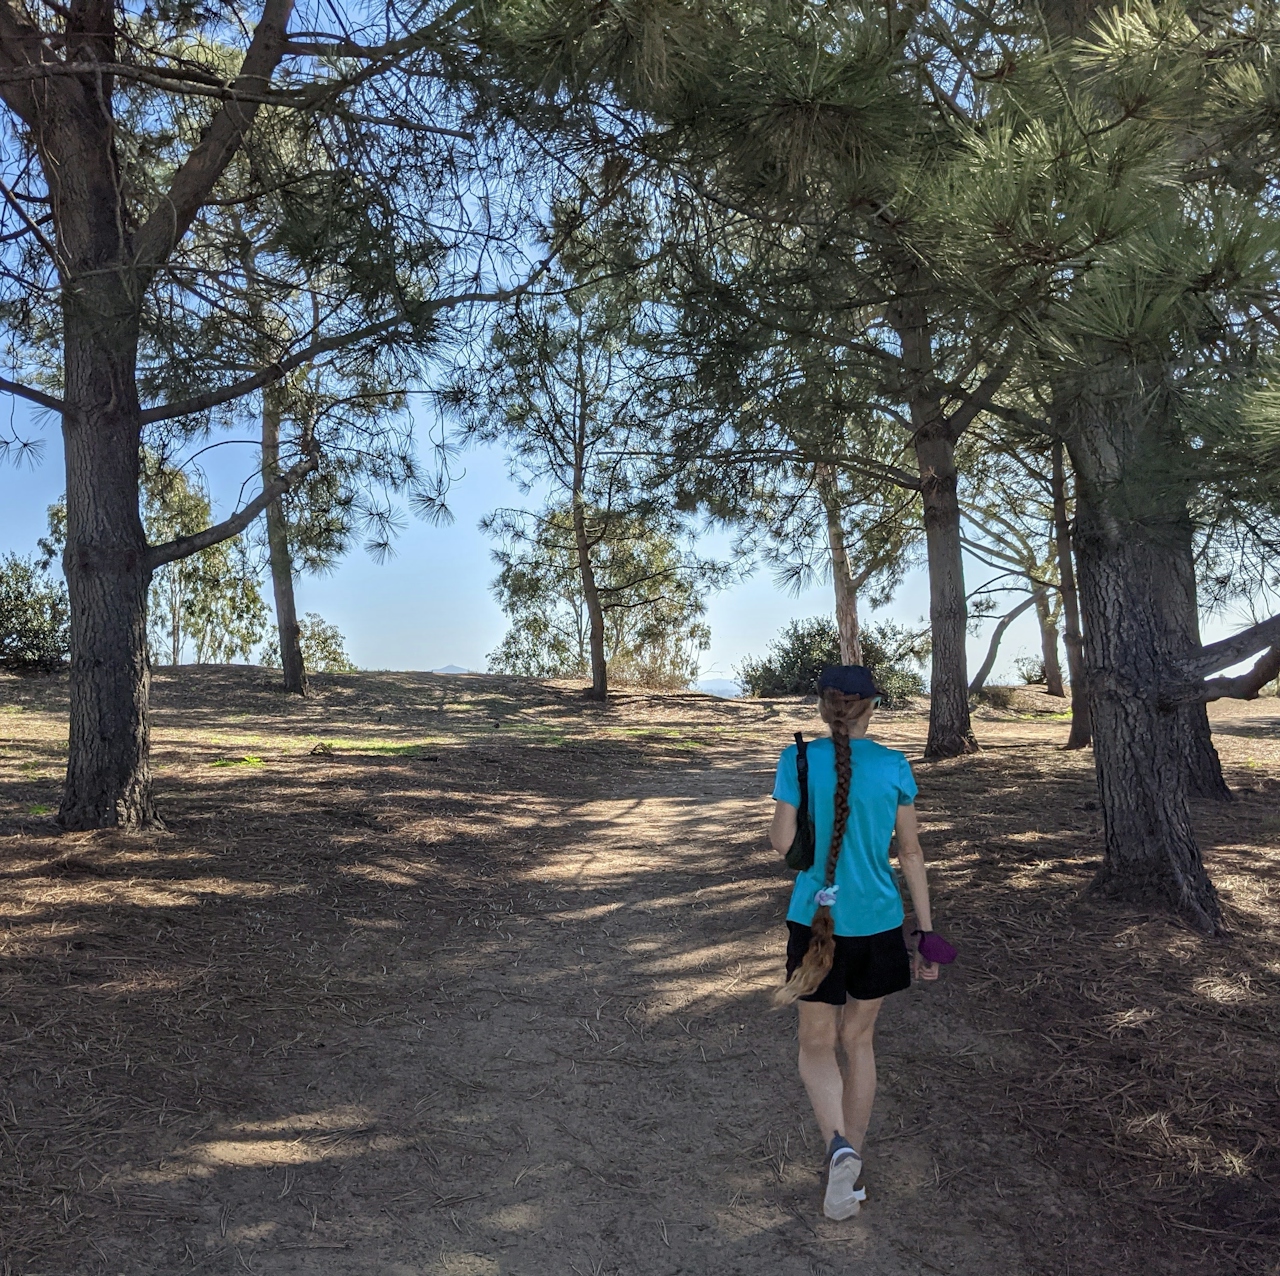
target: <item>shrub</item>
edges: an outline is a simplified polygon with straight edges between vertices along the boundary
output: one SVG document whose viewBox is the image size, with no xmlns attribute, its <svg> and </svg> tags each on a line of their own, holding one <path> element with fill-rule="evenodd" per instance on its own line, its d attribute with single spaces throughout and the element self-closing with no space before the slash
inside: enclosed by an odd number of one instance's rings
<svg viewBox="0 0 1280 1276">
<path fill-rule="evenodd" d="M 818 677 L 824 665 L 840 663 L 839 633 L 833 621 L 825 616 L 793 621 L 770 644 L 766 655 L 759 659 L 747 658 L 734 671 L 748 696 L 761 697 L 814 694 Z"/>
<path fill-rule="evenodd" d="M 758 697 L 815 694 L 820 673 L 824 665 L 840 663 L 839 633 L 834 622 L 825 616 L 791 622 L 770 645 L 767 654 L 760 659 L 748 658 L 734 670 L 747 695 Z M 924 682 L 918 668 L 929 652 L 927 631 L 920 633 L 888 621 L 862 629 L 863 659 L 883 693 L 886 707 L 898 707 L 912 696 L 924 694 Z"/>
<path fill-rule="evenodd" d="M 318 613 L 306 613 L 299 622 L 300 640 L 304 666 L 311 673 L 352 673 L 358 670 L 346 653 L 343 636 L 337 627 L 324 621 Z M 279 641 L 277 635 L 271 638 L 263 652 L 262 662 L 265 666 L 279 668 L 281 664 Z"/>
<path fill-rule="evenodd" d="M 32 671 L 57 669 L 66 661 L 69 653 L 69 607 L 65 585 L 50 580 L 42 567 L 37 563 L 10 553 L 0 560 L 0 665 L 11 669 Z"/>
<path fill-rule="evenodd" d="M 861 634 L 864 661 L 884 695 L 884 706 L 891 708 L 901 707 L 912 697 L 925 694 L 925 686 L 920 667 L 930 656 L 931 642 L 929 630 L 911 630 L 903 626 L 887 621 L 864 628 Z"/>
<path fill-rule="evenodd" d="M 1025 684 L 1043 684 L 1046 680 L 1046 676 L 1043 658 L 1036 656 L 1021 656 L 1014 661 L 1014 667 L 1018 675 Z"/>
</svg>

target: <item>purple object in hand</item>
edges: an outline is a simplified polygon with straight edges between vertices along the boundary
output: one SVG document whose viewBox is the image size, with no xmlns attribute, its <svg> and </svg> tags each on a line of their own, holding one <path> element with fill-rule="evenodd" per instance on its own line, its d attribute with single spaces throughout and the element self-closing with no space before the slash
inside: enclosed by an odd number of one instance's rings
<svg viewBox="0 0 1280 1276">
<path fill-rule="evenodd" d="M 949 964 L 955 961 L 957 954 L 956 949 L 935 932 L 916 931 L 919 936 L 918 949 L 920 956 L 931 963 L 942 964 Z"/>
</svg>

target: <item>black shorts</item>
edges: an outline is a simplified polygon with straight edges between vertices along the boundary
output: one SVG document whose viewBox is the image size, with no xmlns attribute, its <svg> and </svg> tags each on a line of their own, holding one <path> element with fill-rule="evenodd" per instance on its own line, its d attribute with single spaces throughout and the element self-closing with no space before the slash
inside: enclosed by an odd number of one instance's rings
<svg viewBox="0 0 1280 1276">
<path fill-rule="evenodd" d="M 857 1000 L 874 1000 L 909 988 L 911 984 L 910 961 L 901 926 L 869 936 L 835 936 L 835 952 L 831 970 L 813 994 L 800 999 L 840 1006 L 850 997 Z M 803 961 L 812 931 L 809 927 L 789 920 L 786 969 L 788 979 Z"/>
</svg>

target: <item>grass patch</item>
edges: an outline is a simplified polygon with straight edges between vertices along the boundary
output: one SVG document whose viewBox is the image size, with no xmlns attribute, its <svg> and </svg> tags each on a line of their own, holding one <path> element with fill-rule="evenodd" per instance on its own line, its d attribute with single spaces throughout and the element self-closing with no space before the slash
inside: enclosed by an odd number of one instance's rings
<svg viewBox="0 0 1280 1276">
<path fill-rule="evenodd" d="M 604 727 L 604 733 L 636 737 L 666 739 L 671 738 L 682 738 L 686 733 L 677 728 L 649 727 Z"/>
<path fill-rule="evenodd" d="M 266 765 L 261 757 L 249 754 L 237 759 L 222 758 L 214 760 L 210 765 L 216 767 L 230 767 L 237 766 L 262 767 Z"/>
<path fill-rule="evenodd" d="M 324 741 L 332 752 L 344 751 L 357 753 L 399 757 L 418 757 L 430 749 L 435 749 L 448 742 L 446 738 L 429 738 L 408 742 L 395 742 L 375 740 L 335 739 Z"/>
<path fill-rule="evenodd" d="M 40 804 L 33 804 L 27 808 L 27 814 L 33 816 L 41 816 L 50 814 L 54 810 L 51 806 Z"/>
</svg>

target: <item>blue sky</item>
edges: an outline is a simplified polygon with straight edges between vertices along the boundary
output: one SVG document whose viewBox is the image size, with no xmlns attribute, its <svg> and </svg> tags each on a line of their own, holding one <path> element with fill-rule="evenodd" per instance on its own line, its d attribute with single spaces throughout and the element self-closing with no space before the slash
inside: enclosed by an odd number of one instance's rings
<svg viewBox="0 0 1280 1276">
<path fill-rule="evenodd" d="M 495 571 L 490 555 L 491 541 L 477 529 L 478 520 L 496 506 L 528 503 L 508 476 L 504 455 L 494 448 L 465 453 L 449 498 L 455 519 L 449 526 L 431 526 L 409 516 L 393 557 L 379 564 L 357 549 L 328 577 L 303 577 L 298 584 L 299 610 L 317 612 L 343 632 L 349 654 L 360 667 L 378 669 L 429 669 L 451 664 L 479 670 L 504 633 L 504 619 L 488 588 Z M 820 585 L 795 597 L 775 587 L 767 571 L 761 570 L 707 601 L 713 645 L 704 655 L 702 678 L 728 677 L 745 656 L 759 654 L 787 621 L 833 611 L 829 587 Z M 46 526 L 46 509 L 64 490 L 61 441 L 56 420 L 33 413 L 23 403 L 12 407 L 14 426 L 23 435 L 44 440 L 43 456 L 35 465 L 0 461 L 0 552 L 32 553 Z M 254 478 L 258 450 L 249 444 L 227 444 L 200 457 L 219 516 L 226 516 L 246 479 Z M 891 605 L 875 614 L 915 625 L 928 613 L 927 580 L 922 569 L 908 573 Z M 1038 636 L 1031 615 L 1025 613 L 1007 632 L 993 681 L 1013 677 L 1013 662 L 1019 655 L 1038 653 Z M 986 636 L 970 639 L 970 666 L 976 667 L 986 650 Z M 991 573 L 970 561 L 971 587 Z M 712 535 L 702 549 L 712 552 L 727 544 L 727 538 Z"/>
</svg>

